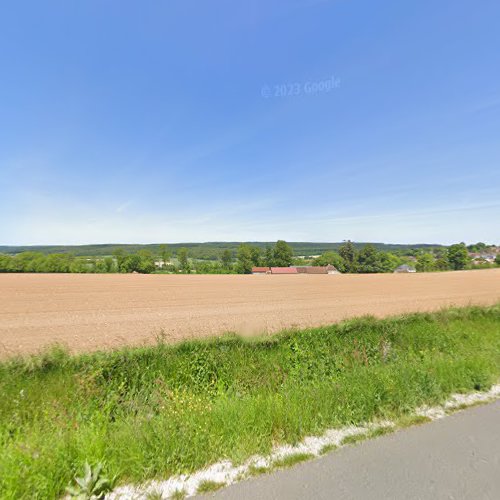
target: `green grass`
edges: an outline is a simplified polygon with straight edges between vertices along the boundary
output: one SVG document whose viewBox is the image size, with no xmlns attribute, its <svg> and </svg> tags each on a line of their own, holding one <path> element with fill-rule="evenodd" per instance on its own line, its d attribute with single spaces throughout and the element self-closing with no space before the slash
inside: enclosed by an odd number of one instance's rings
<svg viewBox="0 0 500 500">
<path fill-rule="evenodd" d="M 396 427 L 388 426 L 381 426 L 383 427 L 379 427 L 372 430 L 368 433 L 368 438 L 374 438 L 386 435 L 392 433 L 396 431 Z"/>
<path fill-rule="evenodd" d="M 178 490 L 180 489 L 176 490 L 175 491 L 170 497 L 170 500 L 183 500 L 187 495 L 185 491 L 183 490 Z"/>
<path fill-rule="evenodd" d="M 322 447 L 320 451 L 320 455 L 324 455 L 329 453 L 338 449 L 338 446 L 332 443 L 333 444 L 327 444 Z"/>
<path fill-rule="evenodd" d="M 197 489 L 197 493 L 208 493 L 216 491 L 221 488 L 225 486 L 225 483 L 212 481 L 210 480 L 205 480 L 201 482 L 200 483 Z"/>
<path fill-rule="evenodd" d="M 429 417 L 422 415 L 403 415 L 398 419 L 397 424 L 398 428 L 405 428 L 410 427 L 416 425 L 421 425 L 425 423 L 428 423 L 432 421 Z"/>
<path fill-rule="evenodd" d="M 313 455 L 308 453 L 295 453 L 286 456 L 273 462 L 272 467 L 275 468 L 283 468 L 290 467 L 307 460 L 313 458 Z"/>
<path fill-rule="evenodd" d="M 398 427 L 394 426 L 381 426 L 365 432 L 362 432 L 344 437 L 341 442 L 341 445 L 350 445 L 358 443 L 365 440 L 374 438 L 382 436 L 396 431 Z"/>
<path fill-rule="evenodd" d="M 253 464 L 249 466 L 248 471 L 248 475 L 252 477 L 261 475 L 269 473 L 271 470 L 271 468 L 263 466 L 257 466 Z"/>
<path fill-rule="evenodd" d="M 350 435 L 343 438 L 341 442 L 341 446 L 348 445 L 353 445 L 365 440 L 368 439 L 369 435 L 367 432 L 362 432 L 362 433 Z"/>
<path fill-rule="evenodd" d="M 146 500 L 163 500 L 163 495 L 158 491 L 153 491 L 146 494 Z M 186 496 L 176 497 L 177 492 L 176 491 L 173 498 L 177 498 L 180 500 L 181 500 Z"/>
<path fill-rule="evenodd" d="M 366 317 L 322 328 L 286 332 L 257 340 L 246 340 L 233 336 L 204 341 L 193 341 L 173 346 L 164 344 L 70 357 L 64 350 L 56 348 L 39 356 L 0 363 L 0 498 L 57 498 L 81 471 L 85 463 L 102 463 L 105 477 L 117 477 L 117 483 L 138 482 L 193 471 L 224 458 L 240 463 L 251 455 L 269 453 L 275 444 L 298 443 L 304 436 L 319 434 L 326 429 L 381 419 L 403 420 L 419 405 L 441 403 L 452 393 L 487 389 L 500 378 L 500 307 L 453 309 L 433 314 L 417 314 L 381 320 Z"/>
</svg>

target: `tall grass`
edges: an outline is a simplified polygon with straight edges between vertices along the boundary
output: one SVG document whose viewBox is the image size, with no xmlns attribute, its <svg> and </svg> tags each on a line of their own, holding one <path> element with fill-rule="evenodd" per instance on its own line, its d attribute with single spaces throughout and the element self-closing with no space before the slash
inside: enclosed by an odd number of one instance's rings
<svg viewBox="0 0 500 500">
<path fill-rule="evenodd" d="M 250 341 L 231 336 L 170 346 L 160 342 L 154 346 L 71 357 L 60 347 L 31 358 L 9 360 L 0 364 L 0 497 L 5 498 L 54 498 L 61 494 L 85 463 L 103 462 L 106 474 L 122 483 L 192 471 L 225 457 L 239 463 L 253 453 L 266 453 L 277 443 L 296 442 L 306 435 L 320 433 L 327 428 L 404 415 L 424 403 L 434 404 L 444 400 L 453 392 L 486 389 L 500 377 L 500 305 L 487 308 L 472 307 L 429 314 L 416 314 L 381 320 L 366 317 L 322 328 L 286 332 L 270 337 Z"/>
</svg>

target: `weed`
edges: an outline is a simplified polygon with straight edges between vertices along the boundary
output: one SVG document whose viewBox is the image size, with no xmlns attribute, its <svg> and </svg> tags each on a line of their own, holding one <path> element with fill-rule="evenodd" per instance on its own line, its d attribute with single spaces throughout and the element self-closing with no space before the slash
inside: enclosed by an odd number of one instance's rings
<svg viewBox="0 0 500 500">
<path fill-rule="evenodd" d="M 201 494 L 204 493 L 208 493 L 216 491 L 221 488 L 225 486 L 225 483 L 221 482 L 217 482 L 209 480 L 204 480 L 198 485 L 197 492 Z"/>
<path fill-rule="evenodd" d="M 389 434 L 394 432 L 396 427 L 388 425 L 384 425 L 384 426 L 377 427 L 371 430 L 368 434 L 368 438 L 373 438 Z"/>
<path fill-rule="evenodd" d="M 146 495 L 146 500 L 163 500 L 163 496 L 161 492 L 159 491 L 149 491 Z"/>
<path fill-rule="evenodd" d="M 173 500 L 184 500 L 184 499 L 187 495 L 184 489 L 178 489 L 174 491 L 170 498 Z"/>
<path fill-rule="evenodd" d="M 344 437 L 341 442 L 341 446 L 347 445 L 351 445 L 356 444 L 369 438 L 369 434 L 366 432 L 350 435 Z"/>
<path fill-rule="evenodd" d="M 290 467 L 297 464 L 310 459 L 313 458 L 313 455 L 308 453 L 295 453 L 286 456 L 273 462 L 273 467 L 277 468 L 281 468 Z"/>
<path fill-rule="evenodd" d="M 267 467 L 263 466 L 258 466 L 251 464 L 248 469 L 248 474 L 251 476 L 256 476 L 268 473 L 271 470 Z"/>
<path fill-rule="evenodd" d="M 338 446 L 332 443 L 333 444 L 327 444 L 322 447 L 320 451 L 320 455 L 324 455 L 329 453 L 339 448 L 338 447 Z"/>
<path fill-rule="evenodd" d="M 432 419 L 426 416 L 422 415 L 405 415 L 398 418 L 397 423 L 398 427 L 404 428 L 416 425 L 420 425 L 426 423 L 432 422 Z"/>
<path fill-rule="evenodd" d="M 75 478 L 76 485 L 67 487 L 67 492 L 70 496 L 79 500 L 104 499 L 106 493 L 112 490 L 114 481 L 102 476 L 102 471 L 103 465 L 99 463 L 92 467 L 86 462 L 84 466 L 85 471 L 84 476 L 80 478 L 78 477 Z"/>
</svg>

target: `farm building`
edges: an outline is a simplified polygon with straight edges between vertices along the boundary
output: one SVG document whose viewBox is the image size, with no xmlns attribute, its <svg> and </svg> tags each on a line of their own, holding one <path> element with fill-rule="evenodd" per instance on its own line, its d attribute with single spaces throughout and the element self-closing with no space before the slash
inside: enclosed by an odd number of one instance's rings
<svg viewBox="0 0 500 500">
<path fill-rule="evenodd" d="M 270 274 L 271 272 L 271 268 L 269 267 L 253 267 L 252 270 L 252 274 Z"/>
<path fill-rule="evenodd" d="M 415 273 L 416 271 L 417 270 L 413 267 L 406 264 L 404 264 L 399 266 L 395 269 L 394 273 Z"/>
<path fill-rule="evenodd" d="M 298 266 L 296 270 L 300 273 L 309 274 L 340 274 L 338 270 L 332 265 L 327 265 L 329 266 Z"/>
<path fill-rule="evenodd" d="M 320 274 L 340 274 L 338 270 L 332 265 L 326 266 L 301 266 L 279 267 L 259 267 L 257 266 L 252 268 L 252 274 Z"/>
<path fill-rule="evenodd" d="M 271 267 L 271 274 L 298 274 L 297 268 L 295 267 Z"/>
</svg>

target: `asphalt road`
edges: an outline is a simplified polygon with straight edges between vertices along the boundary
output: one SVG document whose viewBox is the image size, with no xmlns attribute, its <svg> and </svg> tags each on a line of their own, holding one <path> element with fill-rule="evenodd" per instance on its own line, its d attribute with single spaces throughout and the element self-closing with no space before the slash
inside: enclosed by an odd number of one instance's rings
<svg viewBox="0 0 500 500">
<path fill-rule="evenodd" d="M 324 457 L 287 469 L 232 485 L 210 496 L 219 499 L 288 499 L 371 499 L 455 499 L 500 499 L 500 401 L 491 404 L 466 410 L 441 420 L 411 428 L 335 451 Z"/>
</svg>

